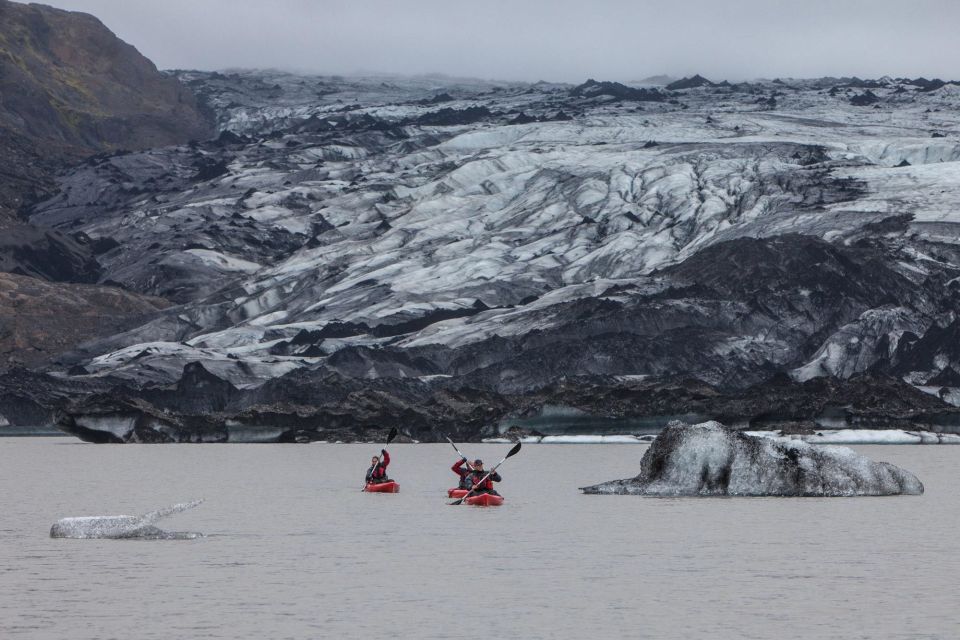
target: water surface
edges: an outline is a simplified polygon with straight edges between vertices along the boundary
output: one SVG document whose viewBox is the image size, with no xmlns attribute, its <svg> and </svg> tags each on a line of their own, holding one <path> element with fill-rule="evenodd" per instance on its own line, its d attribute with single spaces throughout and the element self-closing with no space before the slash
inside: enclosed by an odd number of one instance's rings
<svg viewBox="0 0 960 640">
<path fill-rule="evenodd" d="M 444 491 L 453 484 L 453 450 L 447 445 L 392 446 L 392 475 L 403 487 L 396 496 L 360 493 L 364 468 L 378 447 L 367 445 L 91 445 L 64 438 L 0 439 L 0 629 L 2 638 L 138 639 L 201 638 L 683 638 L 954 638 L 960 633 L 955 590 L 960 569 L 960 504 L 956 478 L 960 446 L 864 446 L 857 450 L 914 471 L 927 486 L 924 497 L 833 499 L 667 499 L 579 495 L 576 487 L 635 474 L 645 445 L 528 445 L 502 467 L 505 506 L 498 508 L 447 507 Z M 165 529 L 206 532 L 207 538 L 187 541 L 62 540 L 48 538 L 50 524 L 62 516 L 144 512 L 202 496 L 206 504 L 159 524 Z M 495 463 L 510 445 L 464 445 L 464 452 Z"/>
</svg>

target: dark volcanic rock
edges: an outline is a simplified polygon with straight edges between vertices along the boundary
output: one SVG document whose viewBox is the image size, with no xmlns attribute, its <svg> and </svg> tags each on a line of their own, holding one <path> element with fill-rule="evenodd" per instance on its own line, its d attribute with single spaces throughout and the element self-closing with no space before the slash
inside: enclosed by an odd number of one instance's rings
<svg viewBox="0 0 960 640">
<path fill-rule="evenodd" d="M 698 74 L 690 77 L 686 77 L 668 84 L 665 88 L 670 91 L 682 90 L 707 86 L 715 86 L 715 84 Z"/>
<path fill-rule="evenodd" d="M 927 384 L 933 386 L 960 387 L 960 372 L 952 366 L 948 366 L 939 372 L 932 378 L 926 381 Z"/>
<path fill-rule="evenodd" d="M 211 373 L 197 362 L 185 365 L 182 377 L 173 389 L 147 389 L 142 392 L 142 396 L 164 410 L 190 414 L 203 414 L 224 411 L 242 394 L 235 386 Z"/>
<path fill-rule="evenodd" d="M 651 417 L 684 414 L 700 415 L 730 424 L 742 424 L 756 430 L 783 429 L 785 425 L 822 422 L 829 424 L 841 423 L 853 427 L 939 430 L 939 426 L 955 423 L 960 416 L 960 410 L 894 377 L 865 374 L 842 380 L 825 376 L 800 383 L 782 374 L 742 390 L 722 390 L 698 380 L 688 379 L 624 381 L 609 377 L 573 378 L 546 387 L 517 401 L 524 406 L 568 406 L 596 416 L 613 417 Z"/>
<path fill-rule="evenodd" d="M 54 425 L 59 411 L 76 399 L 90 394 L 107 392 L 115 382 L 109 378 L 89 379 L 79 379 L 66 376 L 41 373 L 20 367 L 14 367 L 0 374 L 0 422 L 18 426 Z"/>
<path fill-rule="evenodd" d="M 719 407 L 711 414 L 721 420 L 749 420 L 750 428 L 779 429 L 781 424 L 809 420 L 829 421 L 839 419 L 851 427 L 877 428 L 915 428 L 919 425 L 931 430 L 938 430 L 938 424 L 951 422 L 956 411 L 938 398 L 923 392 L 897 378 L 867 373 L 842 380 L 832 377 L 818 377 L 799 383 L 781 375 L 732 395 L 721 411 Z"/>
<path fill-rule="evenodd" d="M 928 79 L 921 77 L 914 79 L 905 81 L 904 84 L 912 85 L 918 87 L 921 91 L 928 92 L 934 91 L 946 85 L 948 82 L 936 78 L 928 80 Z"/>
<path fill-rule="evenodd" d="M 218 160 L 203 158 L 194 163 L 197 171 L 191 178 L 193 182 L 201 182 L 214 179 L 228 174 L 229 170 L 225 160 Z"/>
<path fill-rule="evenodd" d="M 944 326 L 935 323 L 920 337 L 913 334 L 906 334 L 898 344 L 894 359 L 896 371 L 904 375 L 917 371 L 948 371 L 951 367 L 960 368 L 960 319 L 954 319 Z M 943 384 L 931 382 L 930 384 Z"/>
<path fill-rule="evenodd" d="M 427 105 L 434 105 L 453 101 L 454 99 L 449 93 L 445 92 L 440 92 L 431 98 L 422 100 L 417 103 Z"/>
<path fill-rule="evenodd" d="M 626 381 L 610 377 L 576 378 L 561 381 L 535 392 L 502 394 L 469 386 L 462 380 L 440 378 L 432 382 L 411 378 L 357 378 L 324 371 L 297 371 L 253 389 L 238 389 L 197 365 L 189 365 L 180 383 L 169 387 L 140 389 L 116 384 L 107 394 L 97 379 L 61 380 L 47 378 L 30 383 L 31 396 L 11 378 L 0 378 L 0 390 L 9 407 L 0 402 L 0 413 L 35 415 L 58 413 L 61 428 L 92 441 L 218 441 L 234 430 L 248 434 L 263 433 L 285 441 L 339 440 L 346 441 L 368 440 L 395 425 L 405 436 L 421 441 L 441 441 L 445 434 L 468 442 L 497 434 L 497 424 L 514 416 L 535 415 L 547 406 L 571 407 L 592 416 L 616 418 L 697 415 L 748 425 L 755 429 L 815 428 L 818 420 L 846 421 L 852 426 L 917 428 L 926 429 L 958 422 L 959 410 L 896 379 L 861 376 L 843 382 L 828 378 L 799 383 L 783 378 L 736 393 L 724 392 L 696 380 Z M 52 407 L 43 405 L 46 397 L 59 399 Z M 515 435 L 540 435 L 518 430 Z"/>
<path fill-rule="evenodd" d="M 853 96 L 850 100 L 850 104 L 856 106 L 869 106 L 878 103 L 879 99 L 871 90 L 867 90 L 860 94 Z"/>
<path fill-rule="evenodd" d="M 620 494 L 662 496 L 768 496 L 801 497 L 919 495 L 923 493 L 923 485 L 914 475 L 889 463 L 872 461 L 846 448 L 811 445 L 803 442 L 754 437 L 727 428 L 715 421 L 697 425 L 671 424 L 654 441 L 641 460 L 641 473 L 634 478 L 603 483 L 580 489 L 586 494 Z"/>
<path fill-rule="evenodd" d="M 702 287 L 728 299 L 749 301 L 768 296 L 779 297 L 799 288 L 827 298 L 816 302 L 825 308 L 840 309 L 841 305 L 858 303 L 865 308 L 875 307 L 908 297 L 915 285 L 888 265 L 876 251 L 838 246 L 810 236 L 783 235 L 775 238 L 762 239 L 742 238 L 726 243 L 719 243 L 707 248 L 680 264 L 662 271 L 680 281 Z M 773 301 L 768 297 L 763 303 L 768 304 Z"/>
<path fill-rule="evenodd" d="M 485 392 L 434 387 L 418 380 L 389 379 L 363 380 L 327 373 L 298 372 L 270 382 L 257 389 L 239 392 L 195 367 L 186 373 L 192 380 L 173 389 L 144 390 L 116 387 L 108 394 L 87 395 L 61 408 L 57 423 L 60 428 L 85 440 L 97 442 L 134 442 L 155 441 L 206 442 L 227 440 L 230 430 L 278 432 L 283 440 L 333 439 L 346 441 L 365 440 L 395 426 L 410 438 L 437 442 L 446 434 L 491 434 L 490 428 L 508 407 L 504 399 Z M 221 399 L 216 409 L 202 398 L 212 388 L 214 397 Z M 196 379 L 204 381 L 203 390 L 196 390 Z"/>
<path fill-rule="evenodd" d="M 93 255 L 93 247 L 88 243 L 84 244 L 56 230 L 20 224 L 11 226 L 0 231 L 0 271 L 36 277 L 51 281 L 93 283 L 99 279 L 101 272 L 100 266 Z"/>
<path fill-rule="evenodd" d="M 599 96 L 606 96 L 626 101 L 657 102 L 665 100 L 666 96 L 658 89 L 636 88 L 629 87 L 618 82 L 588 80 L 570 90 L 570 97 L 591 98 Z"/>
<path fill-rule="evenodd" d="M 521 112 L 510 120 L 510 124 L 527 124 L 537 122 L 538 118 L 530 116 L 523 112 Z"/>
<path fill-rule="evenodd" d="M 119 397 L 114 393 L 107 395 L 94 395 L 86 397 L 79 406 L 73 406 L 69 413 L 59 414 L 56 425 L 64 431 L 88 442 L 101 443 L 163 443 L 182 442 L 189 443 L 212 442 L 227 442 L 229 433 L 222 421 L 207 415 L 173 415 L 159 411 L 144 401 L 125 397 Z"/>
<path fill-rule="evenodd" d="M 490 118 L 493 115 L 487 107 L 479 106 L 476 106 L 463 109 L 444 108 L 421 115 L 416 119 L 416 123 L 422 125 L 445 126 L 470 124 Z"/>
</svg>

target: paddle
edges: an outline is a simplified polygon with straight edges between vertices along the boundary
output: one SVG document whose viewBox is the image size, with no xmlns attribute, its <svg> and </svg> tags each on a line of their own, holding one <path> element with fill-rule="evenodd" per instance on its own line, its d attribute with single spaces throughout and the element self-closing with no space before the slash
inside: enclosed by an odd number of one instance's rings
<svg viewBox="0 0 960 640">
<path fill-rule="evenodd" d="M 457 446 L 449 437 L 445 436 L 445 438 L 451 445 L 462 459 L 466 460 L 466 456 L 459 450 Z"/>
<path fill-rule="evenodd" d="M 445 436 L 445 439 L 448 441 L 458 454 L 462 460 L 466 461 L 467 468 L 472 470 L 472 466 L 467 459 L 465 455 L 461 452 L 453 441 L 449 437 Z"/>
<path fill-rule="evenodd" d="M 503 464 L 506 460 L 519 452 L 521 448 L 521 444 L 519 441 L 506 455 L 502 460 L 495 465 L 479 483 L 475 483 L 474 488 L 469 491 L 465 496 L 453 502 L 449 503 L 451 506 L 458 505 L 462 503 L 473 494 L 478 486 L 482 486 L 487 479 L 495 472 L 497 468 Z"/>
<path fill-rule="evenodd" d="M 392 427 L 388 435 L 385 446 L 390 444 L 395 438 L 398 434 L 398 431 L 396 427 Z M 381 457 L 379 454 L 377 457 L 377 461 L 373 468 L 371 472 L 371 482 L 373 477 L 372 473 L 375 472 L 380 463 Z M 363 489 L 366 489 L 366 482 Z"/>
</svg>

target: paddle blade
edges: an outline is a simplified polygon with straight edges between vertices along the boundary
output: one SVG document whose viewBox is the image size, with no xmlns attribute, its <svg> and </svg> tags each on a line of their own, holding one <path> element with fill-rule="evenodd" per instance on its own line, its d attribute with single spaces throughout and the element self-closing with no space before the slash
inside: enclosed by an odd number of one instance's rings
<svg viewBox="0 0 960 640">
<path fill-rule="evenodd" d="M 398 431 L 396 427 L 392 427 L 390 431 L 387 438 L 386 443 L 389 444 L 395 439 L 398 434 Z"/>
<path fill-rule="evenodd" d="M 521 448 L 521 444 L 519 441 L 508 453 L 505 457 L 504 459 L 506 459 L 513 456 L 519 452 Z"/>
</svg>

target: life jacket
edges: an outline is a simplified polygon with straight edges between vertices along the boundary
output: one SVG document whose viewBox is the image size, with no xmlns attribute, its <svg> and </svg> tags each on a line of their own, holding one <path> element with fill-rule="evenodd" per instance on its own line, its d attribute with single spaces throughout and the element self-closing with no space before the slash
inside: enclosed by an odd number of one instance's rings
<svg viewBox="0 0 960 640">
<path fill-rule="evenodd" d="M 386 469 L 390 462 L 389 454 L 384 450 L 380 462 L 369 467 L 366 474 L 366 481 L 372 483 L 381 483 L 388 480 L 387 476 Z"/>
<path fill-rule="evenodd" d="M 488 471 L 479 472 L 475 471 L 470 474 L 470 480 L 475 491 L 480 492 L 491 492 L 494 490 L 493 483 L 501 481 L 501 478 L 498 473 L 494 472 L 487 477 Z"/>
</svg>

